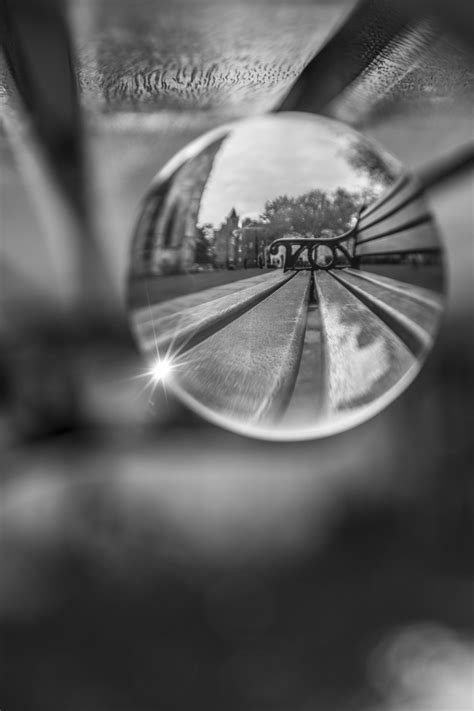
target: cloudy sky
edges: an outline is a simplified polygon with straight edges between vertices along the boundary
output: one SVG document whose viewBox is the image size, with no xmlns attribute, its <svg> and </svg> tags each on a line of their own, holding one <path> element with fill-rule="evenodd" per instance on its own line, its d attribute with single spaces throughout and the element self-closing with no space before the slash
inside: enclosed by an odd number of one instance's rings
<svg viewBox="0 0 474 711">
<path fill-rule="evenodd" d="M 355 135 L 352 131 L 348 131 L 338 123 L 318 117 L 286 114 L 278 116 L 267 116 L 245 121 L 231 133 L 218 154 L 202 199 L 199 220 L 200 224 L 211 223 L 216 226 L 222 223 L 234 206 L 240 216 L 258 216 L 262 212 L 266 201 L 281 194 L 296 196 L 316 188 L 331 191 L 340 186 L 353 191 L 368 186 L 368 179 L 354 170 L 344 157 L 344 150 Z"/>
</svg>

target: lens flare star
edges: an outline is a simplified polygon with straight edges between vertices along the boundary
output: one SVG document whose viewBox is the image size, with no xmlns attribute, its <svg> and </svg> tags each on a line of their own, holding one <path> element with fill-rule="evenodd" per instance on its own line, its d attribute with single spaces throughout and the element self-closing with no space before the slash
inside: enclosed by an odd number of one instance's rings
<svg viewBox="0 0 474 711">
<path fill-rule="evenodd" d="M 175 367 L 171 358 L 167 356 L 161 358 L 158 356 L 150 369 L 147 373 L 154 387 L 160 383 L 164 383 L 170 377 L 171 373 Z"/>
</svg>

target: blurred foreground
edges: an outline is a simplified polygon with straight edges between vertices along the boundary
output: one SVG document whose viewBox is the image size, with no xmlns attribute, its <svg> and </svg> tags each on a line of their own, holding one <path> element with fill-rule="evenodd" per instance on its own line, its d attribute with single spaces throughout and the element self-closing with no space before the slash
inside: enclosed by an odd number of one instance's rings
<svg viewBox="0 0 474 711">
<path fill-rule="evenodd" d="M 473 708 L 473 662 L 472 517 L 474 508 L 472 414 L 474 374 L 472 251 L 472 179 L 454 180 L 429 196 L 447 248 L 449 306 L 439 340 L 415 384 L 385 411 L 356 429 L 316 442 L 278 444 L 245 439 L 205 425 L 168 396 L 156 396 L 153 410 L 140 375 L 143 366 L 123 330 L 110 324 L 110 334 L 66 310 L 68 331 L 53 305 L 79 286 L 91 316 L 95 308 L 92 272 L 80 273 L 71 244 L 54 238 L 68 233 L 52 229 L 49 244 L 41 240 L 37 219 L 2 133 L 2 226 L 7 237 L 3 242 L 0 398 L 0 705 L 3 711 L 156 711 L 187 708 L 240 711 L 467 711 Z M 146 117 L 124 113 L 99 116 L 91 137 L 104 209 L 105 243 L 117 283 L 123 283 L 133 212 L 153 173 L 182 145 L 220 120 L 218 116 L 163 113 Z M 432 66 L 419 81 L 420 65 L 404 76 L 400 91 L 406 98 L 397 112 L 387 91 L 377 121 L 366 129 L 410 167 L 418 167 L 437 149 L 447 148 L 473 130 L 465 80 L 454 83 L 453 72 L 433 73 L 430 91 L 419 90 Z M 439 76 L 458 91 L 454 108 L 436 82 Z M 33 190 L 42 203 L 44 184 L 33 172 Z M 55 259 L 61 280 L 54 279 Z"/>
</svg>

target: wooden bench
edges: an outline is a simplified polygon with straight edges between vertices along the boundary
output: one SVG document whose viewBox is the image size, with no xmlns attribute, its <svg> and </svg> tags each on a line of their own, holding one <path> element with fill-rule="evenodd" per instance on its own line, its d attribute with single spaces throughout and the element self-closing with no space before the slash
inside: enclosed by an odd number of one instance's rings
<svg viewBox="0 0 474 711">
<path fill-rule="evenodd" d="M 361 419 L 371 410 L 378 409 L 415 376 L 422 358 L 433 343 L 443 305 L 439 282 L 437 289 L 413 285 L 406 278 L 418 281 L 424 267 L 441 275 L 441 250 L 435 228 L 415 180 L 403 177 L 378 201 L 361 211 L 353 228 L 340 237 L 279 239 L 272 246 L 273 253 L 285 250 L 285 270 L 265 271 L 259 276 L 204 290 L 134 311 L 133 324 L 139 341 L 153 360 L 157 353 L 173 358 L 175 384 L 192 405 L 232 420 L 261 427 L 314 428 L 314 423 L 341 422 L 341 427 L 352 418 Z M 382 274 L 391 270 L 405 272 L 401 279 Z M 324 260 L 317 255 L 323 246 L 326 250 Z"/>
</svg>

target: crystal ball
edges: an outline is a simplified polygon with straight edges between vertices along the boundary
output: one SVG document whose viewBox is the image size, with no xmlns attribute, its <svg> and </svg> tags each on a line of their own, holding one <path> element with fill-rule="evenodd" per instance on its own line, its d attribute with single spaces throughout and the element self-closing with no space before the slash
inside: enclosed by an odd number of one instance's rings
<svg viewBox="0 0 474 711">
<path fill-rule="evenodd" d="M 156 176 L 142 202 L 132 244 L 128 288 L 130 324 L 144 358 L 152 388 L 169 388 L 186 404 L 209 421 L 245 435 L 276 440 L 300 440 L 336 434 L 373 416 L 401 394 L 418 373 L 437 333 L 444 306 L 443 247 L 420 185 L 387 150 L 349 127 L 327 118 L 293 112 L 260 116 L 224 125 L 207 133 L 180 151 Z"/>
</svg>

